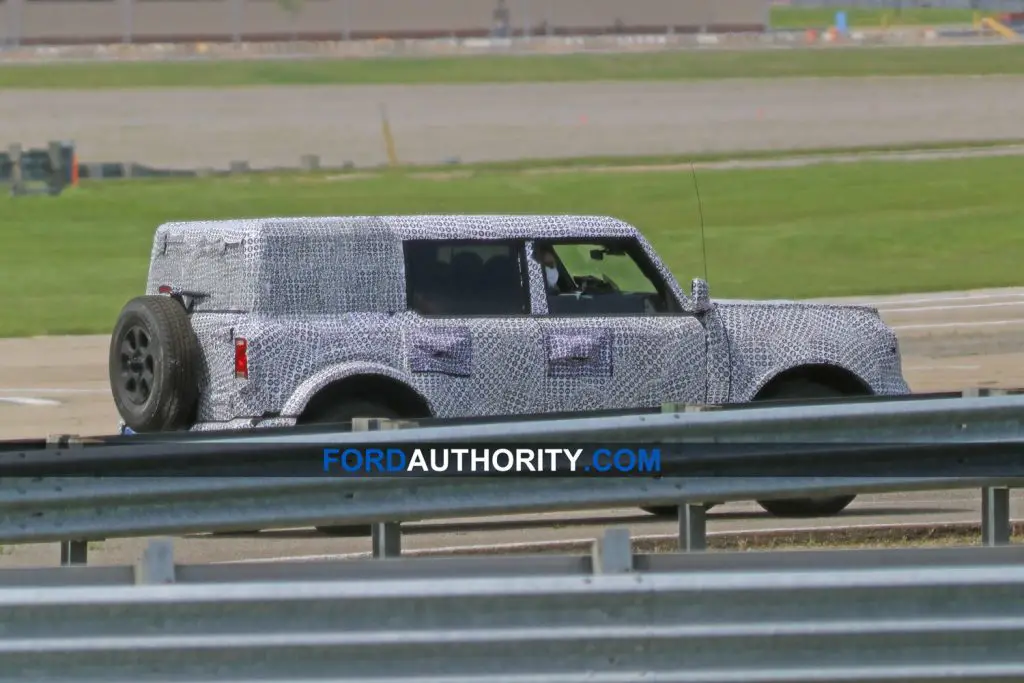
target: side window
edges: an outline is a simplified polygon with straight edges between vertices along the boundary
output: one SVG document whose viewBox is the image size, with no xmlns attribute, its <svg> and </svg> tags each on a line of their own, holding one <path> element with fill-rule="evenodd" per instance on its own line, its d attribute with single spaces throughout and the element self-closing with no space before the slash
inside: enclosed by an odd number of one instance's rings
<svg viewBox="0 0 1024 683">
<path fill-rule="evenodd" d="M 408 308 L 424 315 L 437 316 L 495 316 L 524 315 L 529 313 L 529 301 L 522 259 L 524 243 L 507 241 L 462 241 L 416 240 L 405 242 L 404 246 Z"/>
<path fill-rule="evenodd" d="M 543 266 L 549 313 L 555 315 L 651 315 L 673 311 L 672 298 L 640 247 L 633 241 L 586 242 L 538 242 L 534 253 Z"/>
</svg>

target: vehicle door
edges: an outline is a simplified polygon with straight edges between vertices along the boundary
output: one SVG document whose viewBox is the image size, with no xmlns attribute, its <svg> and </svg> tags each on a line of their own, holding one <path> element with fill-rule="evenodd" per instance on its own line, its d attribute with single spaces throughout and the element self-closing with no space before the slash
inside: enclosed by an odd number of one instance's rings
<svg viewBox="0 0 1024 683">
<path fill-rule="evenodd" d="M 707 340 L 704 326 L 696 317 L 686 312 L 650 257 L 635 238 L 578 240 L 554 240 L 528 243 L 532 283 L 545 294 L 534 297 L 533 304 L 545 350 L 544 404 L 551 410 L 566 411 L 655 407 L 667 402 L 702 403 L 707 393 Z"/>
<path fill-rule="evenodd" d="M 530 316 L 529 281 L 523 240 L 443 240 L 429 239 L 404 242 L 408 300 L 411 322 L 403 336 L 409 370 L 420 391 L 432 402 L 439 417 L 520 414 L 540 411 L 538 385 L 543 379 L 544 360 L 538 325 Z"/>
</svg>

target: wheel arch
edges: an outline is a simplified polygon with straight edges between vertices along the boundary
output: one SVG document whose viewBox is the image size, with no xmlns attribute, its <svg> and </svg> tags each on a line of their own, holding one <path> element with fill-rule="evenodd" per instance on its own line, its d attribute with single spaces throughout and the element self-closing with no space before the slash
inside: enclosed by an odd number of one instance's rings
<svg viewBox="0 0 1024 683">
<path fill-rule="evenodd" d="M 427 418 L 434 416 L 434 411 L 428 399 L 413 387 L 404 375 L 387 366 L 364 363 L 331 367 L 316 374 L 301 385 L 288 400 L 282 410 L 282 416 L 298 417 L 325 404 L 342 399 L 362 399 L 383 402 L 403 416 Z"/>
<path fill-rule="evenodd" d="M 876 393 L 869 383 L 856 373 L 849 369 L 833 363 L 819 362 L 796 365 L 764 378 L 757 384 L 751 394 L 750 400 L 763 400 L 770 397 L 782 387 L 796 383 L 806 382 L 826 386 L 849 396 L 868 396 Z"/>
</svg>

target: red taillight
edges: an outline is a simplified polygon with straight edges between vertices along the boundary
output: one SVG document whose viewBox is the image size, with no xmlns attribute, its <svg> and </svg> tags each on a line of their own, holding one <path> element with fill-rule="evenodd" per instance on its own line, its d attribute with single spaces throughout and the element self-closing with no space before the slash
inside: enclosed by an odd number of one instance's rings
<svg viewBox="0 0 1024 683">
<path fill-rule="evenodd" d="M 173 291 L 172 290 L 171 286 L 165 285 L 161 285 L 158 289 L 158 293 L 161 294 L 169 294 Z"/>
<path fill-rule="evenodd" d="M 248 374 L 247 340 L 244 338 L 235 338 L 235 377 L 247 379 Z"/>
</svg>

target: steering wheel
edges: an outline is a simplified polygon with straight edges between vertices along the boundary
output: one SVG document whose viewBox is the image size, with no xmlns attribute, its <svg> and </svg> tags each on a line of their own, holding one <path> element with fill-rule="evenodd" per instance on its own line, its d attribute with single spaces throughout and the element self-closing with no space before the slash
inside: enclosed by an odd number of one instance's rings
<svg viewBox="0 0 1024 683">
<path fill-rule="evenodd" d="M 594 277 L 588 275 L 574 278 L 579 289 L 582 294 L 590 294 L 597 293 L 600 288 L 601 281 Z"/>
</svg>

